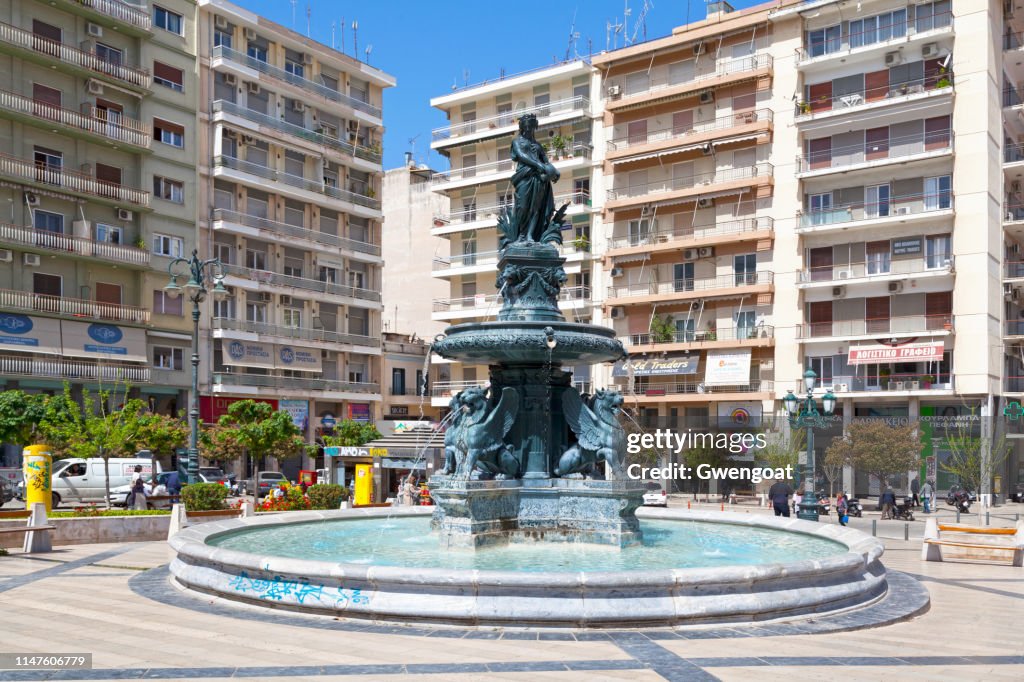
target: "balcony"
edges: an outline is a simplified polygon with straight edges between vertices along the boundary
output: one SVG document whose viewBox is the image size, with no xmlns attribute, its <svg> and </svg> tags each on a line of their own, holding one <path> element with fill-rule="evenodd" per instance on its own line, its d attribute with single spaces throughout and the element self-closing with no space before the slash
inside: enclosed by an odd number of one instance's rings
<svg viewBox="0 0 1024 682">
<path fill-rule="evenodd" d="M 694 144 L 693 150 L 698 149 L 701 141 L 722 137 L 721 131 L 733 131 L 738 134 L 760 130 L 770 130 L 773 119 L 773 112 L 769 109 L 759 109 L 755 111 L 740 112 L 719 117 L 708 121 L 696 123 L 689 127 L 672 127 L 659 129 L 612 139 L 607 142 L 608 159 L 613 160 L 670 148 L 676 153 L 683 151 L 674 148 L 683 143 Z"/>
<path fill-rule="evenodd" d="M 301 240 L 332 251 L 340 249 L 379 258 L 381 254 L 381 247 L 377 245 L 276 221 L 224 209 L 214 209 L 212 216 L 214 230 L 227 231 L 285 243 L 294 243 L 294 240 Z"/>
<path fill-rule="evenodd" d="M 139 90 L 148 90 L 152 84 L 152 76 L 149 71 L 119 63 L 104 60 L 96 54 L 37 35 L 6 23 L 0 22 L 0 50 L 15 50 L 26 54 L 28 58 L 44 64 L 50 64 L 55 61 L 71 67 L 85 77 L 95 76 L 107 81 Z"/>
<path fill-rule="evenodd" d="M 97 17 L 106 18 L 120 24 L 115 30 L 122 30 L 127 26 L 129 33 L 144 35 L 151 32 L 152 22 L 148 8 L 123 2 L 119 0 L 60 0 L 60 4 L 72 12 L 80 14 L 88 18 Z"/>
<path fill-rule="evenodd" d="M 865 87 L 851 92 L 838 95 L 824 95 L 812 98 L 809 102 L 797 102 L 796 122 L 800 123 L 877 107 L 952 95 L 954 82 L 953 71 L 869 88 Z"/>
<path fill-rule="evenodd" d="M 478 206 L 434 214 L 434 221 L 435 235 L 439 235 L 471 229 L 497 226 L 497 218 L 501 211 L 514 208 L 511 200 L 506 203 L 499 203 L 482 206 Z M 585 211 L 591 207 L 590 192 L 582 190 L 555 195 L 554 202 L 556 206 L 566 203 L 571 204 L 566 214 L 571 215 Z"/>
<path fill-rule="evenodd" d="M 0 154 L 0 177 L 11 180 L 15 182 L 106 201 L 116 204 L 128 204 L 139 207 L 148 207 L 150 202 L 150 193 L 134 188 L 99 180 L 92 176 L 60 167 L 43 165 L 5 154 Z"/>
<path fill-rule="evenodd" d="M 932 221 L 938 218 L 954 215 L 954 200 L 950 191 L 930 194 L 916 194 L 893 197 L 884 201 L 851 204 L 798 213 L 796 230 L 800 233 L 807 233 L 899 223 L 922 221 Z"/>
<path fill-rule="evenodd" d="M 83 134 L 86 138 L 105 143 L 125 144 L 140 149 L 149 149 L 153 138 L 151 127 L 139 121 L 121 116 L 116 119 L 108 119 L 106 113 L 91 105 L 84 104 L 81 112 L 53 106 L 32 99 L 16 93 L 0 90 L 0 114 L 15 117 L 25 123 L 47 129 L 57 128 L 73 135 Z"/>
<path fill-rule="evenodd" d="M 953 16 L 951 12 L 941 12 L 928 16 L 922 16 L 913 21 L 904 21 L 875 27 L 868 31 L 851 33 L 816 41 L 797 50 L 797 65 L 804 66 L 811 62 L 817 63 L 828 60 L 841 58 L 845 61 L 852 56 L 883 49 L 888 51 L 913 41 L 924 41 L 945 33 L 953 33 Z"/>
<path fill-rule="evenodd" d="M 379 121 L 382 116 L 381 109 L 361 100 L 351 97 L 340 92 L 262 61 L 252 58 L 245 54 L 224 46 L 214 46 L 211 55 L 211 60 L 226 60 L 266 75 L 276 80 L 283 82 L 324 98 L 330 101 L 339 103 L 357 111 L 365 113 Z"/>
<path fill-rule="evenodd" d="M 716 328 L 703 331 L 676 331 L 673 335 L 659 336 L 651 334 L 634 334 L 621 338 L 629 353 L 641 353 L 682 350 L 697 350 L 708 348 L 752 346 L 774 346 L 774 326 L 761 324 L 753 327 L 725 328 Z"/>
<path fill-rule="evenodd" d="M 1004 263 L 1004 279 L 1024 279 L 1024 262 L 1020 261 L 1008 261 Z"/>
<path fill-rule="evenodd" d="M 71 317 L 137 324 L 148 324 L 150 320 L 150 311 L 143 308 L 41 294 L 25 291 L 0 289 L 0 309 L 48 313 Z"/>
<path fill-rule="evenodd" d="M 707 385 L 703 382 L 689 381 L 687 382 L 649 382 L 637 383 L 631 388 L 625 385 L 614 386 L 626 396 L 640 398 L 641 402 L 664 402 L 685 397 L 692 397 L 702 401 L 716 401 L 726 399 L 724 395 L 743 394 L 750 398 L 749 394 L 762 394 L 769 400 L 774 389 L 774 381 L 752 381 L 742 385 L 715 386 Z M 649 398 L 654 400 L 643 401 L 643 398 Z"/>
<path fill-rule="evenodd" d="M 635 77 L 637 73 L 609 78 L 605 84 L 608 97 L 605 104 L 606 110 L 614 112 L 641 105 L 653 105 L 670 99 L 683 97 L 704 89 L 710 89 L 723 85 L 770 75 L 773 63 L 772 57 L 766 53 L 737 58 L 713 60 L 710 67 L 687 77 L 674 76 L 666 69 L 642 83 L 630 82 L 630 77 Z"/>
<path fill-rule="evenodd" d="M 797 326 L 797 339 L 802 340 L 830 340 L 849 337 L 863 337 L 868 338 L 923 335 L 933 336 L 953 333 L 953 317 L 951 313 L 931 315 L 917 315 L 870 319 L 837 320 L 824 322 L 803 323 Z"/>
<path fill-rule="evenodd" d="M 621 255 L 633 252 L 650 252 L 676 250 L 682 247 L 737 241 L 746 241 L 770 237 L 774 230 L 773 219 L 767 216 L 688 227 L 659 229 L 641 232 L 621 237 L 612 237 L 608 243 L 608 256 Z M 620 222 L 616 227 L 616 231 L 622 231 Z"/>
<path fill-rule="evenodd" d="M 295 175 L 233 157 L 221 155 L 215 157 L 215 165 L 219 168 L 227 168 L 263 179 L 279 183 L 285 186 L 328 197 L 376 211 L 381 211 L 381 204 L 380 200 L 361 194 L 341 189 L 318 181 Z M 266 183 L 256 182 L 265 191 L 280 191 Z M 300 195 L 303 199 L 308 198 Z"/>
<path fill-rule="evenodd" d="M 1024 377 L 1020 376 L 1007 376 L 1005 379 L 1005 391 L 1008 393 L 1024 393 Z"/>
<path fill-rule="evenodd" d="M 681 178 L 668 178 L 643 184 L 628 186 L 607 190 L 607 209 L 619 209 L 654 201 L 673 199 L 695 198 L 703 194 L 716 193 L 763 183 L 770 184 L 773 171 L 772 163 L 762 162 L 748 167 L 718 169 Z"/>
<path fill-rule="evenodd" d="M 146 250 L 127 245 L 96 241 L 89 239 L 39 230 L 34 228 L 4 223 L 0 223 L 0 243 L 60 253 L 121 264 L 143 267 L 149 266 L 152 254 Z"/>
<path fill-rule="evenodd" d="M 1004 224 L 1024 222 L 1024 204 L 1009 204 L 1005 206 L 1006 213 L 1004 217 Z"/>
<path fill-rule="evenodd" d="M 1004 164 L 1010 165 L 1024 162 L 1024 144 L 1006 144 L 1004 148 Z"/>
<path fill-rule="evenodd" d="M 301 289 L 307 291 L 350 298 L 377 303 L 381 302 L 381 293 L 377 291 L 339 284 L 332 282 L 311 279 L 264 270 L 229 264 L 222 264 L 225 274 L 238 276 L 255 283 L 279 287 Z M 234 284 L 233 281 L 226 284 Z"/>
<path fill-rule="evenodd" d="M 882 374 L 876 371 L 867 376 L 848 376 L 835 375 L 830 378 L 830 382 L 820 382 L 825 387 L 837 394 L 862 393 L 874 394 L 883 393 L 915 393 L 923 391 L 931 392 L 942 391 L 951 392 L 954 387 L 954 374 L 947 372 L 943 373 L 927 372 L 927 364 L 921 373 Z M 801 394 L 806 393 L 802 380 L 795 385 L 794 393 Z"/>
<path fill-rule="evenodd" d="M 1024 319 L 1018 319 L 1016 320 L 1006 320 L 1004 328 L 1004 336 L 1009 337 L 1024 337 Z"/>
<path fill-rule="evenodd" d="M 496 315 L 503 303 L 500 297 L 496 294 L 480 294 L 470 297 L 435 299 L 433 303 L 434 319 L 445 319 L 448 315 L 467 317 L 489 316 Z M 559 306 L 565 308 L 571 308 L 577 303 L 590 306 L 591 290 L 589 286 L 563 287 L 559 294 Z"/>
<path fill-rule="evenodd" d="M 479 119 L 475 119 L 437 128 L 432 131 L 432 147 L 438 147 L 448 143 L 453 144 L 464 142 L 460 138 L 483 139 L 500 136 L 514 131 L 519 118 L 528 113 L 534 113 L 542 125 L 549 123 L 552 118 L 563 120 L 587 113 L 590 106 L 590 99 L 581 95 L 523 108 Z"/>
<path fill-rule="evenodd" d="M 444 185 L 465 186 L 495 182 L 504 178 L 511 178 L 516 166 L 515 162 L 509 159 L 502 160 L 460 168 L 456 168 L 436 173 L 433 177 L 431 183 L 434 188 L 441 191 L 454 188 Z M 555 167 L 561 169 L 569 167 L 582 165 L 592 157 L 592 147 L 587 144 L 577 144 L 566 149 L 563 156 L 557 159 L 550 159 Z"/>
<path fill-rule="evenodd" d="M 291 327 L 283 325 L 245 320 L 238 320 L 230 318 L 214 317 L 212 321 L 212 329 L 216 330 L 242 332 L 291 340 L 295 340 L 339 344 L 372 348 L 380 348 L 381 340 L 377 337 L 339 332 L 322 329 L 303 327 Z"/>
<path fill-rule="evenodd" d="M 802 288 L 810 288 L 816 285 L 829 286 L 835 284 L 852 284 L 893 279 L 903 279 L 907 277 L 944 276 L 954 273 L 954 261 L 952 256 L 940 256 L 928 258 L 906 258 L 894 259 L 885 254 L 886 258 L 864 263 L 852 263 L 836 264 L 797 271 L 797 287 Z"/>
<path fill-rule="evenodd" d="M 865 169 L 870 170 L 893 163 L 904 163 L 948 155 L 953 152 L 953 132 L 949 129 L 908 136 L 894 138 L 844 147 L 832 148 L 797 157 L 796 177 L 801 178 L 815 177 L 835 172 L 846 172 Z"/>
<path fill-rule="evenodd" d="M 0 359 L 0 375 L 49 379 L 68 381 L 90 380 L 112 382 L 122 382 L 126 384 L 150 383 L 151 379 L 150 367 L 143 365 L 103 361 L 99 362 L 78 361 L 60 357 L 27 357 L 3 355 Z"/>
<path fill-rule="evenodd" d="M 686 299 L 748 295 L 752 293 L 764 293 L 773 291 L 773 271 L 759 271 L 752 273 L 735 273 L 706 278 L 682 279 L 665 282 L 656 282 L 608 287 L 605 306 L 643 303 L 667 302 L 678 299 Z"/>
<path fill-rule="evenodd" d="M 369 383 L 346 382 L 337 380 L 320 378 L 291 377 L 238 373 L 214 372 L 213 377 L 214 390 L 220 392 L 219 386 L 228 386 L 323 392 L 366 394 L 368 397 L 380 393 L 379 384 Z"/>
<path fill-rule="evenodd" d="M 355 157 L 380 166 L 382 157 L 381 152 L 377 149 L 351 144 L 334 137 L 247 108 L 226 100 L 217 100 L 213 102 L 212 109 L 214 113 L 223 113 L 239 117 L 256 124 L 267 127 L 305 141 L 334 150 L 342 154 Z"/>
</svg>

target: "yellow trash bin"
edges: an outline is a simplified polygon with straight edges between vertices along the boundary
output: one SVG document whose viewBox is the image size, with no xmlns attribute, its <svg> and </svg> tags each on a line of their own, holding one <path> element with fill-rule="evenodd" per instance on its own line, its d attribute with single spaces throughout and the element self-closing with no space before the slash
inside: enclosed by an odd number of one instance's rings
<svg viewBox="0 0 1024 682">
<path fill-rule="evenodd" d="M 52 492 L 51 488 L 52 474 L 52 458 L 47 445 L 28 445 L 23 450 L 23 471 L 26 509 L 31 509 L 31 505 L 36 502 L 44 502 L 48 514 L 52 509 Z"/>
</svg>

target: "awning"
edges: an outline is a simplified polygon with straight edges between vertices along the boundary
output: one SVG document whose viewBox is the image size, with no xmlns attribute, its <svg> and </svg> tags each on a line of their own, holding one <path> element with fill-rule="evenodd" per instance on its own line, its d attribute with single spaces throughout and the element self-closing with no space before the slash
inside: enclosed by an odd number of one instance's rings
<svg viewBox="0 0 1024 682">
<path fill-rule="evenodd" d="M 614 159 L 610 162 L 614 165 L 641 161 L 659 157 L 678 154 L 701 149 L 705 145 L 699 144 L 661 150 L 637 156 L 630 156 Z"/>
<path fill-rule="evenodd" d="M 60 321 L 55 319 L 29 316 L 13 313 L 0 313 L 0 349 L 41 354 L 62 355 Z"/>
<path fill-rule="evenodd" d="M 697 373 L 699 359 L 698 355 L 677 354 L 662 358 L 654 358 L 640 359 L 632 358 L 616 362 L 613 368 L 613 377 L 629 377 L 630 366 L 634 376 L 690 375 Z"/>
<path fill-rule="evenodd" d="M 749 135 L 718 139 L 711 142 L 715 147 L 723 145 L 752 140 L 756 140 L 762 137 L 762 134 L 753 134 Z"/>
<path fill-rule="evenodd" d="M 632 254 L 613 257 L 613 264 L 617 265 L 626 263 L 641 262 L 649 259 L 651 253 L 645 252 L 640 252 Z"/>
<path fill-rule="evenodd" d="M 274 344 L 250 341 L 230 340 L 224 340 L 223 350 L 225 354 L 223 360 L 225 365 L 234 366 L 265 368 L 274 368 L 275 364 L 274 360 L 275 350 Z"/>
<path fill-rule="evenodd" d="M 62 321 L 61 326 L 63 345 L 63 353 L 70 356 L 133 362 L 147 362 L 145 331 L 139 328 L 125 327 L 107 323 L 85 323 Z"/>
<path fill-rule="evenodd" d="M 856 347 L 851 347 L 849 351 L 847 365 L 875 364 L 897 362 L 930 362 L 943 360 L 944 343 L 939 343 L 915 344 L 909 344 L 898 346 L 877 345 Z"/>
</svg>

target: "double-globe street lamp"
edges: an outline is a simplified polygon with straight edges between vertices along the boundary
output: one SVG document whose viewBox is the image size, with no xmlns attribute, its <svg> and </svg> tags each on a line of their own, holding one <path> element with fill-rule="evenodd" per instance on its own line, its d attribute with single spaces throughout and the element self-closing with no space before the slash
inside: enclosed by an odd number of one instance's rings
<svg viewBox="0 0 1024 682">
<path fill-rule="evenodd" d="M 229 293 L 223 284 L 224 275 L 222 263 L 218 259 L 202 260 L 198 258 L 198 251 L 194 250 L 190 258 L 174 258 L 167 267 L 171 279 L 164 289 L 165 294 L 171 298 L 176 298 L 184 292 L 193 303 L 192 318 L 193 322 L 191 392 L 189 415 L 190 436 L 187 457 L 187 482 L 191 484 L 199 482 L 198 471 L 199 458 L 198 449 L 199 394 L 198 389 L 200 304 L 204 301 L 208 293 L 207 284 L 212 281 L 212 292 L 215 300 L 223 300 Z M 190 276 L 184 287 L 177 285 L 178 278 L 186 275 Z M 186 270 L 177 275 L 174 271 L 177 264 L 185 264 Z"/>
<path fill-rule="evenodd" d="M 807 432 L 807 456 L 803 474 L 804 491 L 798 514 L 800 519 L 818 522 L 819 518 L 819 506 L 814 486 L 815 475 L 814 454 L 814 429 L 825 427 L 824 417 L 833 415 L 837 398 L 829 391 L 822 398 L 823 415 L 819 410 L 812 393 L 817 379 L 816 372 L 807 369 L 803 377 L 807 393 L 802 402 L 790 389 L 783 401 L 792 428 L 805 428 Z"/>
</svg>

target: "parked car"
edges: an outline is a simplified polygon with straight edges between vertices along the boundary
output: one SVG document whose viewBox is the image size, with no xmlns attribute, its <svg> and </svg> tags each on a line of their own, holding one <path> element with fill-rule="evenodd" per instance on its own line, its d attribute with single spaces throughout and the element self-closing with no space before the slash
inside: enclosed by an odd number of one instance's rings
<svg viewBox="0 0 1024 682">
<path fill-rule="evenodd" d="M 204 477 L 205 482 L 215 482 L 227 486 L 230 495 L 238 495 L 238 487 L 235 474 L 227 474 L 219 467 L 200 467 L 198 470 L 200 475 Z"/>
<path fill-rule="evenodd" d="M 16 497 L 15 485 L 3 478 L 0 478 L 0 507 Z"/>
<path fill-rule="evenodd" d="M 51 483 L 52 497 L 52 507 L 56 508 L 64 501 L 78 503 L 104 501 L 107 488 L 106 475 L 109 471 L 109 486 L 111 490 L 130 484 L 136 466 L 141 466 L 143 475 L 148 479 L 152 472 L 160 473 L 162 469 L 159 461 L 143 457 L 132 458 L 112 458 L 108 460 L 109 467 L 102 458 L 80 459 L 76 458 L 59 460 L 53 463 Z M 24 499 L 24 480 L 19 484 L 18 499 Z"/>
<path fill-rule="evenodd" d="M 132 486 L 128 484 L 111 489 L 110 494 L 110 505 L 124 508 L 127 504 L 127 500 Z M 172 504 L 172 500 L 155 500 L 146 504 L 149 509 L 171 509 Z M 167 479 L 172 472 L 162 472 L 156 476 L 158 484 L 166 486 Z M 200 478 L 202 482 L 212 482 L 207 479 L 200 472 Z M 146 491 L 148 496 L 150 488 L 147 479 Z"/>
<path fill-rule="evenodd" d="M 652 482 L 645 485 L 646 491 L 643 495 L 643 506 L 658 506 L 667 507 L 667 493 L 660 483 Z"/>
<path fill-rule="evenodd" d="M 259 471 L 256 475 L 256 480 L 258 483 L 258 490 L 252 479 L 246 480 L 246 490 L 250 492 L 256 492 L 260 496 L 264 496 L 271 490 L 278 487 L 281 483 L 289 483 L 288 479 L 281 472 L 269 471 Z"/>
</svg>

